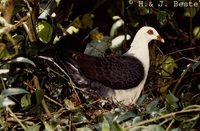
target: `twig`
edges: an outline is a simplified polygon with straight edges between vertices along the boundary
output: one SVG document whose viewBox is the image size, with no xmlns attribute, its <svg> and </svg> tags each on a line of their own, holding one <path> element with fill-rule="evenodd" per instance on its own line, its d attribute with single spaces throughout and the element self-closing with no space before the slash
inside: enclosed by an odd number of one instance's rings
<svg viewBox="0 0 200 131">
<path fill-rule="evenodd" d="M 25 131 L 27 129 L 25 125 L 21 122 L 21 120 L 17 118 L 17 117 L 12 111 L 9 107 L 6 107 L 6 109 L 11 115 L 21 126 Z"/>
<path fill-rule="evenodd" d="M 71 112 L 69 115 L 69 131 L 71 131 L 72 127 L 72 123 Z"/>
<path fill-rule="evenodd" d="M 24 0 L 24 1 L 26 4 L 29 10 L 29 12 L 32 12 L 32 8 L 27 0 Z"/>
<path fill-rule="evenodd" d="M 196 112 L 200 112 L 200 108 L 198 105 L 197 107 L 199 108 L 193 109 L 183 110 L 175 112 L 174 112 L 164 115 L 154 118 L 140 122 L 126 128 L 126 130 L 129 130 L 135 127 L 147 124 L 157 121 L 161 119 L 172 117 L 175 117 L 175 115 L 180 114 L 187 113 Z"/>
<path fill-rule="evenodd" d="M 51 114 L 46 103 L 45 102 L 43 98 L 42 101 L 42 105 L 44 109 L 44 110 L 48 117 L 52 116 L 51 115 Z M 33 81 L 36 88 L 36 89 L 41 90 L 41 88 L 39 84 L 39 82 L 37 76 L 34 75 L 33 77 Z"/>
<path fill-rule="evenodd" d="M 39 58 L 50 61 L 51 62 L 58 68 L 62 71 L 61 72 L 65 73 L 63 74 L 66 75 L 69 80 L 69 84 L 72 88 L 76 95 L 80 103 L 81 103 L 81 101 L 78 95 L 78 94 L 75 89 L 80 89 L 76 87 L 74 83 L 70 77 L 65 71 L 65 70 L 60 67 L 53 59 L 54 58 L 51 58 L 43 56 L 38 56 L 38 58 Z"/>
<path fill-rule="evenodd" d="M 45 95 L 43 96 L 48 100 L 61 107 L 63 107 L 63 105 L 52 99 Z"/>
<path fill-rule="evenodd" d="M 192 50 L 199 48 L 200 48 L 200 46 L 195 46 L 197 47 L 193 47 L 179 50 L 166 54 L 167 56 L 171 55 L 182 52 Z"/>
<path fill-rule="evenodd" d="M 172 120 L 168 126 L 166 130 L 167 131 L 171 130 L 170 129 L 170 128 L 175 121 L 173 118 Z"/>
<path fill-rule="evenodd" d="M 30 41 L 33 42 L 35 37 L 34 36 L 32 32 L 31 34 L 31 31 L 28 26 L 26 22 L 25 24 L 24 21 L 22 24 L 26 32 L 29 37 Z M 21 19 L 21 16 L 18 14 L 16 14 L 16 17 L 19 19 Z"/>
<path fill-rule="evenodd" d="M 51 112 L 50 112 L 46 103 L 44 99 L 42 99 L 42 106 L 47 116 L 50 117 L 51 116 Z"/>
<path fill-rule="evenodd" d="M 72 81 L 72 80 L 69 75 L 65 72 L 65 70 L 60 67 L 53 59 L 53 58 L 42 56 L 38 56 L 38 58 L 39 58 L 50 61 L 51 62 L 58 68 L 62 71 L 61 72 L 65 73 L 63 74 L 67 76 L 70 82 Z"/>
<path fill-rule="evenodd" d="M 5 25 L 4 26 L 4 27 L 0 29 L 0 34 L 4 34 L 13 30 L 15 30 L 15 29 L 23 24 L 23 22 L 27 21 L 30 16 L 26 16 L 21 19 L 20 20 L 20 21 L 13 25 L 11 24 L 6 23 L 8 22 L 4 23 L 5 22 L 5 19 L 2 17 L 0 17 L 0 23 Z M 3 23 L 1 23 L 2 21 Z"/>
<path fill-rule="evenodd" d="M 0 24 L 1 22 L 2 26 L 7 27 L 12 27 L 12 25 L 7 22 L 3 17 L 0 17 Z"/>
<path fill-rule="evenodd" d="M 182 60 L 187 60 L 193 62 L 198 62 L 198 60 L 194 60 L 190 58 L 185 57 L 181 57 L 177 59 L 176 58 L 175 62 Z"/>
<path fill-rule="evenodd" d="M 189 64 L 188 68 L 184 71 L 183 72 L 181 75 L 181 76 L 178 80 L 172 92 L 173 92 L 173 95 L 175 93 L 178 87 L 182 81 L 182 80 L 188 72 L 192 66 L 192 64 Z M 200 57 L 199 57 L 194 61 L 199 61 Z"/>
<path fill-rule="evenodd" d="M 163 121 L 163 122 L 159 124 L 161 126 L 168 122 L 169 121 L 173 119 L 172 117 L 171 119 L 167 119 Z"/>
</svg>

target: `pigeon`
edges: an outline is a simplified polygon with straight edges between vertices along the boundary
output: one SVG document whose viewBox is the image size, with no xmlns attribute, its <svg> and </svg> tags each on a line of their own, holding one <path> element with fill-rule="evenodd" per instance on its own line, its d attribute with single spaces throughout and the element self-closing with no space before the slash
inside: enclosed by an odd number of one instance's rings
<svg viewBox="0 0 200 131">
<path fill-rule="evenodd" d="M 164 43 L 164 40 L 153 27 L 148 26 L 144 26 L 139 29 L 134 38 L 130 46 L 130 48 L 127 52 L 120 56 L 113 56 L 113 55 L 105 57 L 100 57 L 92 56 L 78 52 L 73 51 L 66 49 L 64 53 L 62 53 L 63 59 L 63 63 L 65 63 L 65 68 L 67 72 L 74 82 L 80 86 L 95 94 L 104 99 L 108 98 L 116 103 L 120 103 L 126 106 L 131 105 L 136 103 L 144 87 L 150 65 L 149 51 L 148 44 L 151 40 L 157 40 Z"/>
</svg>

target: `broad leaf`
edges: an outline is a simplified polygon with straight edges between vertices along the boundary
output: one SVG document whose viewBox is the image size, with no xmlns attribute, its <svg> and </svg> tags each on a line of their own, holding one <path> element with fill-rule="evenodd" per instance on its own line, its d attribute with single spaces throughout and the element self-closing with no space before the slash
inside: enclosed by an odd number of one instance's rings
<svg viewBox="0 0 200 131">
<path fill-rule="evenodd" d="M 55 1 L 57 5 L 58 8 L 59 5 L 61 0 L 55 0 Z"/>
<path fill-rule="evenodd" d="M 36 28 L 37 33 L 40 40 L 44 43 L 49 43 L 51 39 L 53 31 L 53 29 L 51 25 L 45 21 L 41 21 L 37 23 Z"/>
<path fill-rule="evenodd" d="M 14 102 L 7 97 L 2 97 L 4 96 L 0 95 L 0 108 L 5 107 L 12 105 L 15 105 L 15 102 Z"/>
<path fill-rule="evenodd" d="M 117 122 L 113 122 L 112 126 L 112 130 L 115 131 L 125 131 L 125 129 L 120 126 Z"/>
<path fill-rule="evenodd" d="M 3 90 L 1 93 L 2 96 L 5 97 L 15 95 L 24 94 L 29 92 L 24 89 L 20 88 L 8 88 L 10 89 Z"/>
<path fill-rule="evenodd" d="M 102 131 L 110 131 L 110 125 L 106 118 L 104 116 L 104 119 L 102 123 Z"/>
<path fill-rule="evenodd" d="M 26 107 L 30 105 L 31 105 L 31 94 L 25 94 L 21 99 L 21 107 Z"/>
<path fill-rule="evenodd" d="M 169 105 L 174 108 L 177 108 L 178 106 L 177 102 L 178 102 L 179 99 L 170 92 L 166 97 L 166 100 Z"/>
<path fill-rule="evenodd" d="M 136 115 L 132 112 L 126 112 L 124 113 L 117 118 L 116 121 L 119 123 L 131 118 L 134 118 Z"/>
<path fill-rule="evenodd" d="M 0 74 L 5 74 L 9 72 L 9 69 L 0 69 Z"/>
<path fill-rule="evenodd" d="M 167 22 L 167 18 L 168 14 L 166 11 L 159 11 L 157 15 L 157 20 L 161 23 L 159 24 L 163 25 Z"/>
<path fill-rule="evenodd" d="M 152 112 L 156 111 L 157 108 L 156 107 L 158 104 L 159 100 L 157 99 L 154 100 L 150 103 L 147 105 L 146 109 L 148 113 L 152 113 Z"/>
<path fill-rule="evenodd" d="M 50 124 L 45 121 L 43 123 L 45 127 L 45 130 L 48 131 L 55 131 L 55 130 Z"/>
<path fill-rule="evenodd" d="M 86 116 L 81 112 L 77 112 L 72 116 L 72 120 L 76 122 L 86 122 L 87 120 Z"/>
<path fill-rule="evenodd" d="M 37 105 L 41 104 L 44 96 L 44 92 L 41 90 L 36 90 L 35 93 L 37 101 Z"/>
<path fill-rule="evenodd" d="M 110 30 L 110 36 L 113 37 L 117 34 L 118 29 L 124 25 L 124 22 L 121 18 L 115 22 L 112 26 Z"/>
<path fill-rule="evenodd" d="M 145 94 L 141 96 L 137 102 L 137 105 L 140 106 L 144 103 L 148 96 L 148 94 Z"/>
<path fill-rule="evenodd" d="M 93 40 L 89 43 L 88 43 L 84 52 L 86 54 L 94 56 L 102 57 L 105 53 L 105 51 L 109 48 L 111 44 L 110 42 L 110 38 L 108 37 L 104 37 L 103 40 L 99 41 L 97 40 Z"/>
<path fill-rule="evenodd" d="M 193 30 L 193 34 L 196 38 L 200 39 L 200 26 L 196 26 Z"/>
<path fill-rule="evenodd" d="M 25 63 L 32 65 L 35 67 L 36 67 L 35 63 L 29 59 L 27 58 L 21 57 L 17 57 L 17 58 L 10 61 L 10 63 L 18 62 Z"/>
<path fill-rule="evenodd" d="M 165 131 L 164 128 L 159 125 L 150 125 L 148 126 L 144 129 L 141 131 Z"/>
<path fill-rule="evenodd" d="M 40 125 L 35 124 L 31 126 L 26 129 L 25 131 L 40 131 Z"/>
<path fill-rule="evenodd" d="M 69 99 L 65 99 L 64 102 L 65 107 L 69 110 L 73 110 L 76 109 L 75 106 L 75 104 L 71 101 Z"/>
<path fill-rule="evenodd" d="M 83 16 L 83 17 L 81 21 L 82 23 L 82 28 L 85 29 L 90 28 L 91 29 L 93 25 L 93 16 L 94 18 L 93 14 L 86 14 L 84 15 Z"/>
</svg>

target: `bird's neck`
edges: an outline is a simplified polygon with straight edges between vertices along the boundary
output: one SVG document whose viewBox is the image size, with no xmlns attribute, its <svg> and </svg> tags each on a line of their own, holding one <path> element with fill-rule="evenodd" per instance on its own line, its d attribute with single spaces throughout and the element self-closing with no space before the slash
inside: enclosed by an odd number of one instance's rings
<svg viewBox="0 0 200 131">
<path fill-rule="evenodd" d="M 142 63 L 144 67 L 145 71 L 145 76 L 147 75 L 149 68 L 149 53 L 148 44 L 150 41 L 143 39 L 138 38 L 140 37 L 134 37 L 139 39 L 134 39 L 129 50 L 124 54 L 127 55 L 131 55 L 139 59 Z"/>
</svg>

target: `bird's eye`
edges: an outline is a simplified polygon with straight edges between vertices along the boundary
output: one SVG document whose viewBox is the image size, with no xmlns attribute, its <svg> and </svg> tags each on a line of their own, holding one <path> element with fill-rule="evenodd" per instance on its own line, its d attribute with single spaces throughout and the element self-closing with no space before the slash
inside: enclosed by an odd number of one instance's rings
<svg viewBox="0 0 200 131">
<path fill-rule="evenodd" d="M 154 35 L 153 30 L 150 29 L 146 32 L 150 35 L 153 35 L 153 33 Z"/>
</svg>

